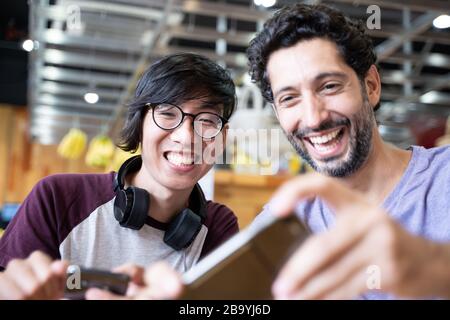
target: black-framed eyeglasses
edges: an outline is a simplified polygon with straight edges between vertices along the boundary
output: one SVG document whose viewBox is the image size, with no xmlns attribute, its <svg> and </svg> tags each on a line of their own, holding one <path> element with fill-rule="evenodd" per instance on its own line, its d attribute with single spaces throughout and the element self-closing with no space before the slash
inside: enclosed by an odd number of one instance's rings
<svg viewBox="0 0 450 320">
<path fill-rule="evenodd" d="M 201 112 L 197 114 L 185 113 L 179 106 L 168 103 L 157 104 L 147 103 L 146 105 L 152 109 L 152 116 L 155 123 L 158 127 L 164 130 L 173 130 L 179 127 L 183 122 L 186 116 L 190 116 L 193 120 L 192 122 L 193 128 L 196 134 L 205 139 L 211 139 L 218 135 L 228 121 L 227 119 L 215 113 L 209 112 Z"/>
</svg>

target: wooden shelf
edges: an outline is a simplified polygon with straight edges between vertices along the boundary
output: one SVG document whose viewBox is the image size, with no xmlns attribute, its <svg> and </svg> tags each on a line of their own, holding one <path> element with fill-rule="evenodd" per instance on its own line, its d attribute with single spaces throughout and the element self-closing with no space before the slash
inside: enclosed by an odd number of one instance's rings
<svg viewBox="0 0 450 320">
<path fill-rule="evenodd" d="M 240 174 L 226 170 L 217 170 L 215 173 L 215 191 L 214 200 L 224 204 L 234 211 L 238 219 L 239 225 L 241 229 L 245 227 L 262 211 L 263 207 L 270 199 L 272 195 L 278 187 L 286 181 L 293 177 L 292 175 L 266 175 Z"/>
</svg>

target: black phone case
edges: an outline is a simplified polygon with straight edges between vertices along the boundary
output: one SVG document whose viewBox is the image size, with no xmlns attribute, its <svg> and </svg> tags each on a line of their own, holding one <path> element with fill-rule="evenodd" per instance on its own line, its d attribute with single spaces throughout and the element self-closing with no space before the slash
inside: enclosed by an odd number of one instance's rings
<svg viewBox="0 0 450 320">
<path fill-rule="evenodd" d="M 114 273 L 102 270 L 85 268 L 80 268 L 80 286 L 69 290 L 68 282 L 66 285 L 64 298 L 74 300 L 84 300 L 86 291 L 90 288 L 97 288 L 110 291 L 111 292 L 118 295 L 125 295 L 127 290 L 130 278 L 127 274 Z M 67 275 L 67 279 L 75 274 L 70 272 Z"/>
</svg>

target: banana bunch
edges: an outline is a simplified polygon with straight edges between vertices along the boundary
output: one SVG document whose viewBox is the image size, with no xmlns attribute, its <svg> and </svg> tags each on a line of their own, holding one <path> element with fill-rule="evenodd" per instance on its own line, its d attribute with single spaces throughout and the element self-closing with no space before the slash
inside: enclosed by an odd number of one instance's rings
<svg viewBox="0 0 450 320">
<path fill-rule="evenodd" d="M 96 136 L 91 140 L 85 159 L 85 161 L 88 166 L 97 167 L 103 168 L 110 164 L 114 154 L 115 150 L 115 146 L 111 139 L 107 135 L 101 134 Z"/>
<path fill-rule="evenodd" d="M 82 130 L 75 128 L 71 128 L 67 134 L 63 138 L 57 148 L 57 153 L 62 157 L 68 159 L 77 159 L 81 156 L 84 151 L 86 147 L 87 141 L 87 135 Z"/>
<path fill-rule="evenodd" d="M 106 172 L 115 171 L 117 172 L 122 164 L 128 159 L 133 156 L 140 154 L 140 149 L 133 153 L 129 152 L 127 152 L 119 148 L 116 148 L 113 158 L 109 166 L 106 168 Z"/>
</svg>

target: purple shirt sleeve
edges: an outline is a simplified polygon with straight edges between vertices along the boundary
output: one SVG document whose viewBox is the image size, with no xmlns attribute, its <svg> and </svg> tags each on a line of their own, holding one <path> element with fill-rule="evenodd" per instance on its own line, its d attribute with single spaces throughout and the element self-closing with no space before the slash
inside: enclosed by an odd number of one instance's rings
<svg viewBox="0 0 450 320">
<path fill-rule="evenodd" d="M 204 224 L 208 227 L 208 231 L 201 254 L 200 259 L 204 257 L 209 253 L 215 249 L 224 242 L 239 231 L 238 225 L 237 218 L 234 214 L 229 208 L 224 205 L 210 201 L 208 201 L 207 206 L 207 216 Z"/>
<path fill-rule="evenodd" d="M 58 245 L 59 244 L 56 230 L 58 230 L 58 223 L 56 218 L 52 213 L 54 212 L 52 200 L 47 197 L 48 187 L 45 180 L 41 180 L 33 189 L 20 207 L 17 213 L 8 226 L 0 241 L 0 266 L 5 267 L 10 260 L 16 258 L 25 259 L 33 250 L 41 250 L 53 258 L 59 258 Z"/>
<path fill-rule="evenodd" d="M 5 268 L 9 261 L 16 258 L 25 259 L 34 251 L 40 250 L 54 259 L 60 258 L 59 245 L 74 227 L 87 217 L 98 205 L 107 201 L 114 196 L 112 188 L 113 174 L 84 175 L 80 174 L 60 174 L 47 177 L 38 182 L 22 204 L 0 239 L 0 267 Z"/>
</svg>

